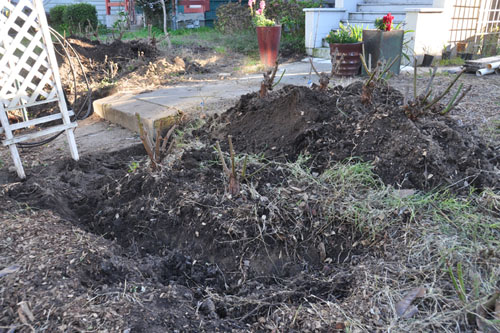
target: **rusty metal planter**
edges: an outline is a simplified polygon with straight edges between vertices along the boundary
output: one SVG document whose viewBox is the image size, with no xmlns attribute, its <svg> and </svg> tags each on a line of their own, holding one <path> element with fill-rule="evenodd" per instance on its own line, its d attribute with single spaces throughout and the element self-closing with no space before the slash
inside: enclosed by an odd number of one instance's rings
<svg viewBox="0 0 500 333">
<path fill-rule="evenodd" d="M 343 60 L 340 64 L 339 68 L 336 74 L 338 76 L 352 76 L 360 74 L 361 65 L 361 61 L 360 56 L 362 53 L 362 41 L 357 43 L 351 43 L 347 44 L 333 43 L 329 44 L 330 48 L 330 53 L 333 58 L 336 48 L 338 51 L 337 56 L 337 60 L 340 60 L 343 54 Z"/>
<path fill-rule="evenodd" d="M 275 65 L 278 55 L 281 33 L 281 26 L 274 26 L 270 27 L 257 27 L 257 35 L 261 62 L 266 66 L 271 67 Z"/>
</svg>

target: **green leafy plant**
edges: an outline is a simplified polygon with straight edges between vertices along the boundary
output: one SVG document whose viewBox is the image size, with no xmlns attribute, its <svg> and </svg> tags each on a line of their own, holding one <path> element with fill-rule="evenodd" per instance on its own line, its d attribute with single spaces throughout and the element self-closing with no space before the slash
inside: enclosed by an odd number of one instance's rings
<svg viewBox="0 0 500 333">
<path fill-rule="evenodd" d="M 49 14 L 49 20 L 51 25 L 56 28 L 60 26 L 65 23 L 64 22 L 63 18 L 64 12 L 67 6 L 65 5 L 57 5 L 50 9 Z"/>
<path fill-rule="evenodd" d="M 461 262 L 457 263 L 457 274 L 456 278 L 452 268 L 452 267 L 448 265 L 448 273 L 452 281 L 454 287 L 460 300 L 465 304 L 467 303 L 466 291 L 465 286 L 463 275 L 462 266 Z"/>
<path fill-rule="evenodd" d="M 340 22 L 339 29 L 335 31 L 333 29 L 326 38 L 326 41 L 331 44 L 337 43 L 342 44 L 346 44 L 357 43 L 361 41 L 362 37 L 362 33 L 363 27 L 355 25 L 354 26 L 350 25 L 344 25 Z"/>
<path fill-rule="evenodd" d="M 254 9 L 254 5 L 256 4 L 256 0 L 249 0 L 248 3 L 252 17 L 253 22 L 256 27 L 267 27 L 274 26 L 277 24 L 274 20 L 266 18 L 265 11 L 266 7 L 266 3 L 265 0 L 261 0 L 259 4 L 259 8 L 258 9 Z"/>
<path fill-rule="evenodd" d="M 140 165 L 138 162 L 135 161 L 133 162 L 129 165 L 128 172 L 131 173 L 135 172 L 136 170 Z"/>
<path fill-rule="evenodd" d="M 216 11 L 216 15 L 217 19 L 215 24 L 215 28 L 219 31 L 225 33 L 233 33 L 241 31 L 250 29 L 252 26 L 252 16 L 250 11 L 249 11 L 238 3 L 230 3 L 224 4 L 219 6 Z"/>
<path fill-rule="evenodd" d="M 317 8 L 322 6 L 322 1 L 314 1 L 308 0 L 304 1 L 300 0 L 268 0 L 266 8 L 266 17 L 280 23 L 282 26 L 282 36 L 280 46 L 280 55 L 285 56 L 299 54 L 305 54 L 305 15 L 304 8 Z"/>
<path fill-rule="evenodd" d="M 270 0 L 267 2 L 266 13 L 266 17 L 274 20 L 280 23 L 283 27 L 283 32 L 288 35 L 298 36 L 304 36 L 305 32 L 305 14 L 303 10 L 305 8 L 316 8 L 322 6 L 322 1 L 314 1 L 306 0 L 308 1 L 292 0 Z"/>
<path fill-rule="evenodd" d="M 85 3 L 80 3 L 67 6 L 66 7 L 63 13 L 63 23 L 67 25 L 71 31 L 77 31 L 85 28 L 90 25 L 94 28 L 97 27 L 98 23 L 96 7 L 92 5 Z"/>
<path fill-rule="evenodd" d="M 135 5 L 143 10 L 146 24 L 148 25 L 150 24 L 156 27 L 163 27 L 163 13 L 162 2 L 157 0 L 135 0 Z M 172 9 L 172 3 L 169 1 L 165 1 L 165 4 L 167 13 L 170 13 Z"/>
<path fill-rule="evenodd" d="M 255 15 L 253 19 L 254 25 L 257 27 L 271 27 L 276 25 L 275 21 L 268 19 L 263 15 Z"/>
<path fill-rule="evenodd" d="M 129 25 L 129 17 L 128 13 L 122 11 L 118 14 L 119 16 L 117 20 L 113 23 L 113 29 L 111 30 L 113 38 L 113 39 L 117 40 L 121 40 L 126 30 L 128 29 Z"/>
</svg>

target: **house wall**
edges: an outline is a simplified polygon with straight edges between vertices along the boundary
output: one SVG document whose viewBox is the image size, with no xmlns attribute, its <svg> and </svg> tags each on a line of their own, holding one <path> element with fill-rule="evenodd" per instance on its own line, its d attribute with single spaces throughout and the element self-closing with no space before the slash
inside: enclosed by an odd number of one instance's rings
<svg viewBox="0 0 500 333">
<path fill-rule="evenodd" d="M 236 2 L 238 0 L 210 0 L 210 6 L 209 10 L 204 13 L 201 13 L 201 15 L 193 15 L 192 13 L 184 14 L 184 6 L 180 5 L 178 7 L 178 13 L 177 17 L 178 21 L 200 21 L 198 25 L 213 27 L 215 23 L 216 19 L 216 11 L 219 6 L 225 4 L 232 2 Z M 243 1 L 242 5 L 246 5 L 247 1 Z M 186 26 L 181 24 L 180 27 L 184 27 Z M 192 22 L 189 23 L 192 25 Z"/>
<path fill-rule="evenodd" d="M 106 17 L 105 0 L 45 0 L 43 1 L 46 12 L 48 12 L 53 7 L 57 5 L 67 5 L 79 3 L 88 3 L 96 7 L 99 22 L 106 25 Z M 119 7 L 111 7 L 111 15 L 117 14 L 125 8 Z"/>
</svg>

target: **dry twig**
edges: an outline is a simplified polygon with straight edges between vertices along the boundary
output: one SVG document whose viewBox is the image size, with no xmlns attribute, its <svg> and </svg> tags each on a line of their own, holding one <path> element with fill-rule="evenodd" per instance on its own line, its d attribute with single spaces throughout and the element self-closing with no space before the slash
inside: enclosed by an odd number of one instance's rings
<svg viewBox="0 0 500 333">
<path fill-rule="evenodd" d="M 231 162 L 231 169 L 229 169 L 227 165 L 221 149 L 219 141 L 216 142 L 216 147 L 223 169 L 224 174 L 229 178 L 228 191 L 232 196 L 237 196 L 240 191 L 240 186 L 238 174 L 236 172 L 235 154 L 233 145 L 232 140 L 232 136 L 228 136 L 230 154 Z M 246 169 L 246 165 L 244 168 Z"/>
<path fill-rule="evenodd" d="M 158 127 L 156 131 L 156 136 L 153 141 L 144 129 L 140 116 L 137 112 L 136 115 L 138 121 L 140 138 L 151 161 L 152 167 L 153 170 L 157 170 L 164 157 L 170 153 L 173 147 L 174 141 L 170 139 L 174 131 L 177 127 L 176 123 L 172 125 L 169 130 L 163 138 L 161 135 L 161 129 Z M 170 140 L 170 144 L 167 150 L 167 144 Z"/>
</svg>

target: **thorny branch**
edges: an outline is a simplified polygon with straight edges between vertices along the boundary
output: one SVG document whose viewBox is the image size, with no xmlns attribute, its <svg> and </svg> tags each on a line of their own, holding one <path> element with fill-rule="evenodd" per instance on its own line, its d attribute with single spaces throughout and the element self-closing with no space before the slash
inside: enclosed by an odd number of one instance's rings
<svg viewBox="0 0 500 333">
<path fill-rule="evenodd" d="M 261 81 L 260 97 L 263 98 L 267 96 L 269 91 L 273 91 L 271 90 L 280 82 L 283 77 L 285 73 L 285 71 L 283 71 L 279 80 L 275 84 L 274 82 L 278 68 L 279 64 L 277 60 L 276 63 L 274 67 L 263 74 L 264 78 L 262 82 Z"/>
<path fill-rule="evenodd" d="M 224 174 L 229 178 L 228 191 L 234 197 L 238 195 L 240 191 L 240 186 L 238 174 L 236 173 L 236 169 L 235 154 L 233 145 L 232 140 L 232 136 L 228 136 L 230 154 L 231 162 L 231 169 L 229 169 L 227 165 L 223 154 L 220 145 L 219 141 L 216 142 L 216 149 L 220 158 L 223 169 Z M 244 169 L 246 169 L 246 165 L 244 165 Z"/>
<path fill-rule="evenodd" d="M 329 75 L 323 72 L 319 73 L 316 69 L 313 63 L 312 58 L 308 59 L 310 60 L 311 67 L 315 73 L 319 78 L 319 90 L 323 91 L 326 90 L 332 77 L 337 73 L 341 63 L 342 63 L 344 59 L 344 55 L 342 54 L 338 59 L 338 49 L 335 49 L 334 53 L 331 56 L 332 67 L 331 71 Z"/>
<path fill-rule="evenodd" d="M 140 116 L 137 112 L 136 115 L 138 121 L 140 138 L 151 161 L 153 171 L 157 170 L 164 157 L 169 154 L 173 148 L 174 140 L 170 140 L 170 139 L 174 131 L 178 126 L 174 123 L 164 137 L 160 136 L 161 129 L 159 128 L 156 129 L 156 137 L 154 140 L 149 137 L 148 133 L 144 129 Z M 167 143 L 170 141 L 170 144 L 167 150 Z"/>
<path fill-rule="evenodd" d="M 404 96 L 405 102 L 403 105 L 403 109 L 406 115 L 411 119 L 415 119 L 424 114 L 428 110 L 437 105 L 445 96 L 449 94 L 452 88 L 464 72 L 464 70 L 460 71 L 448 85 L 444 91 L 429 102 L 428 101 L 432 93 L 432 84 L 436 75 L 437 69 L 435 66 L 430 73 L 431 76 L 422 95 L 418 95 L 417 90 L 417 84 L 416 79 L 417 75 L 415 69 L 413 81 L 413 92 L 414 98 L 412 101 L 408 101 L 408 88 Z M 447 105 L 439 112 L 441 115 L 445 115 L 458 105 L 465 96 L 472 88 L 470 85 L 462 91 L 464 84 L 462 82 L 451 98 Z"/>
</svg>

